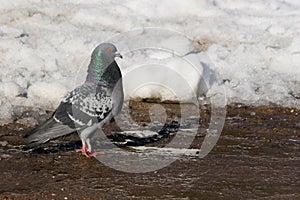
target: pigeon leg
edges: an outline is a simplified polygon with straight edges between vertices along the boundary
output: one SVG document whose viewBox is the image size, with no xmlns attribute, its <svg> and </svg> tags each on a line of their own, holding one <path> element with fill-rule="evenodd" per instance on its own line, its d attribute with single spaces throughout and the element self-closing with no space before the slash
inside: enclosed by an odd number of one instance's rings
<svg viewBox="0 0 300 200">
<path fill-rule="evenodd" d="M 90 157 L 88 151 L 87 151 L 85 142 L 82 141 L 82 148 L 81 149 L 77 149 L 76 152 L 80 152 L 87 157 Z"/>
<path fill-rule="evenodd" d="M 81 149 L 77 149 L 76 152 L 80 152 L 87 157 L 91 158 L 92 157 L 96 156 L 97 155 L 101 155 L 99 154 L 103 155 L 105 153 L 103 152 L 95 152 L 91 153 L 91 147 L 89 139 L 88 138 L 86 142 L 82 141 L 82 147 Z M 87 149 L 86 145 L 87 146 L 89 147 Z M 86 144 L 87 142 L 87 145 Z"/>
<path fill-rule="evenodd" d="M 87 152 L 89 152 L 89 156 L 92 157 L 96 156 L 97 155 L 102 155 L 106 153 L 102 152 L 95 152 L 91 153 L 92 151 L 91 145 L 90 142 L 90 138 L 87 138 L 86 141 L 87 147 L 88 145 Z"/>
</svg>

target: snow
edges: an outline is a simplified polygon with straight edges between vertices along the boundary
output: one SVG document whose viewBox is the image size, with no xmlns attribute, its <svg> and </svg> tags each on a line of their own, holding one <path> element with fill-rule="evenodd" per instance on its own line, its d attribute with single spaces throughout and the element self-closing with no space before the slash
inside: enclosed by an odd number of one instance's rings
<svg viewBox="0 0 300 200">
<path fill-rule="evenodd" d="M 300 93 L 300 1 L 288 0 L 192 0 L 188 1 L 176 0 L 154 0 L 150 1 L 140 0 L 107 0 L 103 1 L 89 0 L 66 1 L 20 0 L 8 1 L 0 0 L 0 119 L 0 123 L 12 120 L 16 109 L 22 106 L 54 110 L 63 96 L 78 85 L 82 83 L 92 50 L 101 42 L 110 41 L 116 45 L 124 58 L 117 60 L 123 73 L 126 99 L 140 97 L 153 97 L 165 100 L 194 101 L 194 97 L 213 96 L 225 90 L 227 103 L 237 102 L 254 105 L 267 105 L 271 103 L 289 107 L 300 108 L 300 99 L 296 98 Z"/>
<path fill-rule="evenodd" d="M 35 100 L 36 102 L 35 106 L 50 108 L 54 105 L 58 105 L 60 101 L 65 95 L 67 92 L 67 90 L 64 85 L 60 84 L 57 82 L 36 82 L 28 88 L 28 96 Z"/>
</svg>

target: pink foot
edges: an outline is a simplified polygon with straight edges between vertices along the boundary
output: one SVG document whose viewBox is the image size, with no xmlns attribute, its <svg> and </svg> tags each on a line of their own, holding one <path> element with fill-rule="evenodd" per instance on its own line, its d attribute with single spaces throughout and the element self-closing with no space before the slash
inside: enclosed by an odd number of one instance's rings
<svg viewBox="0 0 300 200">
<path fill-rule="evenodd" d="M 91 157 L 95 157 L 97 155 L 103 155 L 106 153 L 102 152 L 92 152 L 94 153 L 89 153 L 88 156 Z"/>
<path fill-rule="evenodd" d="M 87 145 L 83 144 L 81 149 L 77 149 L 76 152 L 80 152 L 84 155 L 89 158 L 93 157 L 97 155 L 102 155 L 106 153 L 102 152 L 92 152 L 94 153 L 89 152 L 86 148 L 86 146 Z"/>
</svg>

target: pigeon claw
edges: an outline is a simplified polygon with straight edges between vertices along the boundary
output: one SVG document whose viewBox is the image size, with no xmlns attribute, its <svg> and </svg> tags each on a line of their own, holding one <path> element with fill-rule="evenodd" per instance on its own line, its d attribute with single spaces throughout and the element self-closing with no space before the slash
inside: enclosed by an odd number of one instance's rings
<svg viewBox="0 0 300 200">
<path fill-rule="evenodd" d="M 76 152 L 81 152 L 82 154 L 83 155 L 89 158 L 94 157 L 97 155 L 102 155 L 106 153 L 102 152 L 95 152 L 91 153 L 91 152 L 87 150 L 85 145 L 83 145 L 81 149 L 77 149 Z"/>
<path fill-rule="evenodd" d="M 89 153 L 86 155 L 85 153 L 85 156 L 90 157 L 95 157 L 97 155 L 103 155 L 106 153 L 102 152 L 92 152 L 94 153 Z"/>
</svg>

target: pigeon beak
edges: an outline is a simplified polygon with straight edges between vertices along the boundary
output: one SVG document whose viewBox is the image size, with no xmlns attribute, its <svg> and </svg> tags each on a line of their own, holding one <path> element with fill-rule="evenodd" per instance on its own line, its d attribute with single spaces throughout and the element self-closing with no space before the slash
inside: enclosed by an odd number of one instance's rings
<svg viewBox="0 0 300 200">
<path fill-rule="evenodd" d="M 120 53 L 116 52 L 115 55 L 115 57 L 118 57 L 122 59 L 123 57 Z"/>
</svg>

